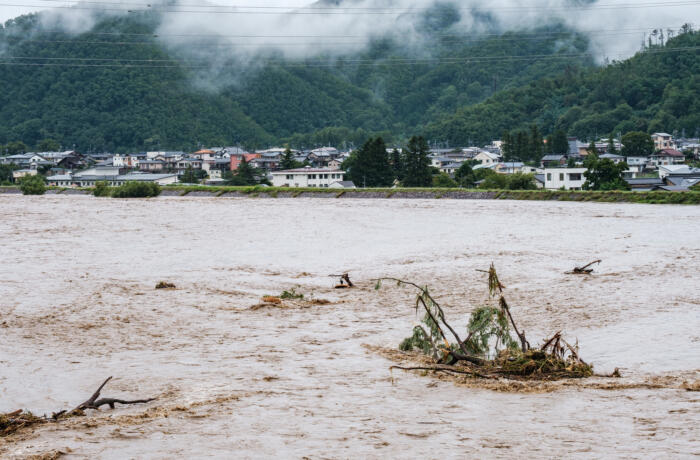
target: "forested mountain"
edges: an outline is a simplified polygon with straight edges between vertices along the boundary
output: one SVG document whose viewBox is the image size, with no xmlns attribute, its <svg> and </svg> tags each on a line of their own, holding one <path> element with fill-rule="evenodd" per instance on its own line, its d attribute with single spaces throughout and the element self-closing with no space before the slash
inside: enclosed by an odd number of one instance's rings
<svg viewBox="0 0 700 460">
<path fill-rule="evenodd" d="M 643 131 L 652 132 L 659 131 L 685 133 L 689 136 L 700 135 L 700 33 L 686 29 L 685 33 L 671 39 L 663 46 L 652 46 L 629 59 L 597 69 L 569 69 L 557 76 L 539 79 L 520 87 L 502 91 L 481 103 L 461 108 L 451 115 L 430 123 L 425 130 L 429 137 L 445 138 L 454 143 L 463 143 L 470 139 L 482 142 L 498 137 L 506 130 L 525 129 L 534 122 L 545 134 L 560 129 L 571 135 L 588 138 L 613 132 Z"/>
<path fill-rule="evenodd" d="M 7 22 L 0 35 L 0 144 L 20 140 L 31 146 L 48 137 L 81 150 L 193 149 L 198 145 L 223 145 L 240 143 L 251 148 L 284 142 L 297 146 L 348 142 L 359 145 L 371 134 L 382 134 L 390 144 L 424 132 L 432 139 L 460 143 L 489 141 L 504 131 L 537 122 L 545 134 L 559 126 L 581 136 L 618 129 L 695 129 L 697 118 L 697 53 L 646 53 L 599 70 L 586 54 L 588 41 L 557 24 L 526 33 L 498 32 L 485 17 L 481 35 L 454 34 L 450 10 L 427 13 L 420 34 L 420 46 L 403 44 L 398 38 L 375 38 L 364 51 L 338 56 L 321 55 L 300 60 L 265 60 L 252 64 L 231 58 L 204 63 L 163 44 L 155 34 L 160 20 L 155 12 L 105 18 L 86 33 L 75 35 L 43 28 L 34 14 Z M 697 34 L 688 33 L 669 42 L 668 47 L 697 45 Z"/>
</svg>

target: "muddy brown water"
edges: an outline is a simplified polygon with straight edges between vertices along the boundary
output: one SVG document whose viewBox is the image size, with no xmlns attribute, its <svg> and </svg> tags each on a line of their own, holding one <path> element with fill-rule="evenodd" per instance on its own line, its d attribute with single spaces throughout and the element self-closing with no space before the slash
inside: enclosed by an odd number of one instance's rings
<svg viewBox="0 0 700 460">
<path fill-rule="evenodd" d="M 121 407 L 0 440 L 0 456 L 11 458 L 60 450 L 69 458 L 352 458 L 554 458 L 688 458 L 700 455 L 700 393 L 680 389 L 681 382 L 700 380 L 700 207 L 503 201 L 251 199 L 169 198 L 130 201 L 77 196 L 0 197 L 0 413 L 25 408 L 41 414 L 72 407 L 87 398 L 106 376 L 115 376 L 103 395 L 122 397 L 158 396 L 158 401 L 142 406 Z M 656 387 L 599 388 L 576 384 L 545 392 L 508 392 L 461 386 L 435 378 L 387 370 L 392 363 L 370 347 L 395 347 L 415 323 L 411 291 L 388 285 L 374 292 L 371 278 L 394 275 L 430 285 L 456 324 L 465 324 L 471 308 L 487 298 L 482 270 L 494 261 L 513 311 L 533 343 L 558 329 L 580 343 L 581 355 L 603 373 L 620 367 L 624 382 L 666 382 Z M 294 287 L 308 297 L 331 300 L 329 305 L 292 304 L 289 308 L 248 309 L 264 296 Z M 604 261 L 592 277 L 566 276 L 565 270 L 599 257 Z M 335 291 L 329 273 L 349 271 L 359 288 Z M 161 279 L 177 284 L 176 290 L 154 290 Z"/>
</svg>

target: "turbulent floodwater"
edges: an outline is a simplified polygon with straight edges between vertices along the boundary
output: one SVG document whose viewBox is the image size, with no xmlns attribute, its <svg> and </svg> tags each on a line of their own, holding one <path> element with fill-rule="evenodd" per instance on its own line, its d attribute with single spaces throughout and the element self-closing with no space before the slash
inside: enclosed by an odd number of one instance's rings
<svg viewBox="0 0 700 460">
<path fill-rule="evenodd" d="M 700 371 L 700 207 L 615 204 L 448 200 L 359 200 L 212 198 L 164 198 L 126 201 L 88 197 L 0 197 L 0 413 L 25 408 L 40 414 L 73 407 L 88 397 L 106 376 L 115 376 L 102 395 L 129 398 L 157 396 L 159 401 L 140 406 L 121 407 L 28 432 L 0 443 L 0 457 L 62 451 L 70 458 L 277 457 L 343 458 L 568 457 L 682 458 L 700 455 L 700 394 L 678 387 L 683 380 L 698 381 Z M 424 376 L 387 370 L 392 363 L 371 347 L 395 347 L 415 323 L 411 290 L 389 286 L 374 292 L 371 278 L 393 275 L 429 285 L 448 308 L 452 323 L 464 324 L 472 307 L 487 298 L 483 269 L 494 261 L 513 311 L 533 343 L 558 330 L 580 341 L 581 355 L 601 373 L 621 368 L 623 381 L 668 381 L 672 384 L 602 389 L 575 385 L 547 392 L 503 392 L 466 387 Z M 301 304 L 285 309 L 250 309 L 262 296 L 294 287 L 308 297 L 331 300 L 329 305 Z M 564 271 L 597 258 L 604 259 L 593 277 L 567 276 Z M 328 274 L 349 271 L 359 288 L 335 291 Z M 176 290 L 153 290 L 160 279 L 177 284 Z"/>
</svg>

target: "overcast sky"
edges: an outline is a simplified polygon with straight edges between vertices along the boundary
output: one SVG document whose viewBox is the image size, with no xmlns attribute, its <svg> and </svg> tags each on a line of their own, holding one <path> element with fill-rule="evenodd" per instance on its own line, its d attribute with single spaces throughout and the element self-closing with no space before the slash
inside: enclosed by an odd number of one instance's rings
<svg viewBox="0 0 700 460">
<path fill-rule="evenodd" d="M 224 1 L 210 0 L 209 3 L 232 6 L 235 5 L 248 5 L 271 6 L 285 6 L 296 7 L 310 4 L 314 0 L 258 0 Z M 7 6 L 0 6 L 0 22 L 4 22 L 20 15 L 37 11 L 39 9 L 35 7 Z M 67 2 L 50 2 L 56 5 L 64 6 L 78 2 L 65 1 Z M 36 4 L 40 2 L 25 2 L 28 4 Z M 15 2 L 19 4 L 24 2 Z"/>
</svg>

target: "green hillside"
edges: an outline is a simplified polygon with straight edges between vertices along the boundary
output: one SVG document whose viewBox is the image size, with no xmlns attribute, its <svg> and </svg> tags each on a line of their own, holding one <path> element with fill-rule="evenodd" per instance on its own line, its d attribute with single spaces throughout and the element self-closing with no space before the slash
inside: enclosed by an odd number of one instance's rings
<svg viewBox="0 0 700 460">
<path fill-rule="evenodd" d="M 697 135 L 700 128 L 700 67 L 700 33 L 687 30 L 662 46 L 652 46 L 629 59 L 597 69 L 567 70 L 559 75 L 533 81 L 520 87 L 503 91 L 478 104 L 461 107 L 452 114 L 428 124 L 425 130 L 429 137 L 446 138 L 457 145 L 470 139 L 481 142 L 497 138 L 506 130 L 524 129 L 533 123 L 539 124 L 541 132 L 550 133 L 559 128 L 571 135 L 587 138 L 612 132 L 643 131 L 651 132 L 664 131 Z"/>
<path fill-rule="evenodd" d="M 560 73 L 569 68 L 591 68 L 591 59 L 512 60 L 509 56 L 551 55 L 585 52 L 587 40 L 556 25 L 525 35 L 512 33 L 477 36 L 446 34 L 452 22 L 448 11 L 426 18 L 420 49 L 401 45 L 398 38 L 376 40 L 366 51 L 329 60 L 327 55 L 303 61 L 267 65 L 240 73 L 228 83 L 226 73 L 190 66 L 183 56 L 167 51 L 153 35 L 160 19 L 151 13 L 103 20 L 90 33 L 74 36 L 41 29 L 35 16 L 24 16 L 8 22 L 0 34 L 0 87 L 0 144 L 20 139 L 30 146 L 47 137 L 82 150 L 138 150 L 155 148 L 188 149 L 201 145 L 241 143 L 254 148 L 284 141 L 307 146 L 322 143 L 361 142 L 371 133 L 379 133 L 398 141 L 417 132 L 435 120 L 446 120 L 461 107 L 476 104 L 498 92 Z M 195 82 L 208 78 L 217 78 L 217 90 L 210 90 Z M 232 73 L 239 65 L 234 58 L 216 65 L 230 66 Z"/>
</svg>

